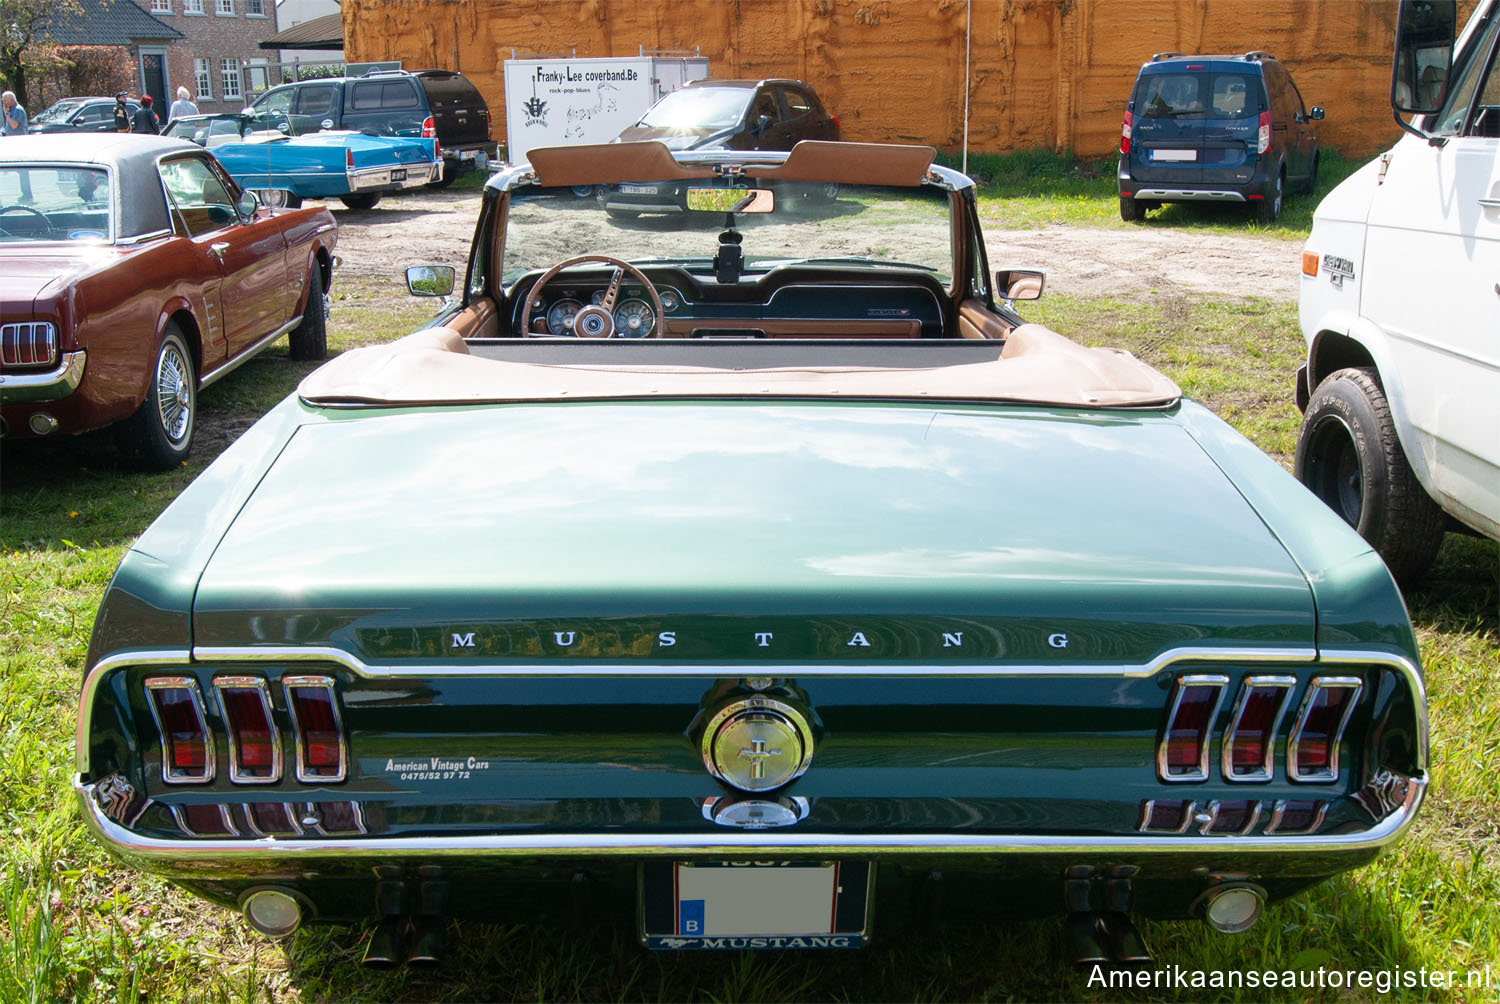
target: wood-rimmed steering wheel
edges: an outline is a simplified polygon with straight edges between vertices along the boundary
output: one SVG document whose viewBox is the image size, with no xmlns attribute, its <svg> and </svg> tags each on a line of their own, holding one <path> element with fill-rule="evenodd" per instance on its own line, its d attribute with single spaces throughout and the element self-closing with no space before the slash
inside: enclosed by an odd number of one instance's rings
<svg viewBox="0 0 1500 1004">
<path fill-rule="evenodd" d="M 610 338 L 616 334 L 614 311 L 623 277 L 627 273 L 640 283 L 650 297 L 655 311 L 655 320 L 651 329 L 643 337 L 654 334 L 659 338 L 664 329 L 664 312 L 659 294 L 647 276 L 632 264 L 613 257 L 602 255 L 580 255 L 565 259 L 552 267 L 537 280 L 528 291 L 521 317 L 521 331 L 524 336 L 539 336 L 530 329 L 533 311 L 543 305 L 542 291 L 562 270 L 585 263 L 603 263 L 614 268 L 601 303 L 583 306 L 574 317 L 573 335 L 589 338 Z"/>
</svg>

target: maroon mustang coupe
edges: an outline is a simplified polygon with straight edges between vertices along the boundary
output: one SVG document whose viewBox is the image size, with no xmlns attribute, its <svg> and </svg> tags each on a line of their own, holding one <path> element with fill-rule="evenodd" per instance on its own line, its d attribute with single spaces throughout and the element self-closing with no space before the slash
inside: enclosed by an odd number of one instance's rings
<svg viewBox="0 0 1500 1004">
<path fill-rule="evenodd" d="M 142 466 L 165 469 L 181 463 L 192 446 L 198 390 L 228 373 L 279 337 L 289 333 L 293 358 L 322 359 L 326 353 L 327 293 L 331 279 L 337 225 L 326 208 L 275 210 L 260 207 L 254 195 L 242 191 L 208 151 L 185 141 L 145 135 L 25 136 L 0 143 L 0 437 L 17 438 L 79 433 L 114 423 L 121 450 Z"/>
</svg>

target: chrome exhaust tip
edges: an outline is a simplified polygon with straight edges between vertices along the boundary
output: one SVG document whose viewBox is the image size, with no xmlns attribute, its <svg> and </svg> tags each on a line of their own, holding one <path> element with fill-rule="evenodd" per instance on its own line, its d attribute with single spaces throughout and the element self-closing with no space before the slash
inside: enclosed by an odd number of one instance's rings
<svg viewBox="0 0 1500 1004">
<path fill-rule="evenodd" d="M 247 891 L 240 899 L 240 908 L 248 924 L 259 933 L 270 938 L 285 937 L 295 932 L 302 922 L 304 910 L 302 902 L 294 892 L 277 887 L 262 887 Z"/>
<path fill-rule="evenodd" d="M 415 967 L 428 968 L 436 967 L 441 963 L 446 941 L 445 929 L 447 925 L 442 917 L 419 917 L 414 920 L 412 947 L 407 959 L 408 964 Z"/>
<path fill-rule="evenodd" d="M 363 965 L 370 968 L 381 969 L 393 968 L 402 960 L 407 924 L 404 917 L 394 916 L 386 918 L 379 923 L 372 933 L 362 960 Z"/>
<path fill-rule="evenodd" d="M 1066 915 L 1065 924 L 1068 957 L 1074 966 L 1083 969 L 1091 969 L 1097 966 L 1109 966 L 1111 960 L 1097 914 L 1088 912 L 1073 912 Z"/>
<path fill-rule="evenodd" d="M 1124 913 L 1110 912 L 1100 915 L 1100 925 L 1104 931 L 1110 957 L 1116 965 L 1132 968 L 1151 967 L 1153 963 L 1150 951 L 1138 929 Z"/>
</svg>

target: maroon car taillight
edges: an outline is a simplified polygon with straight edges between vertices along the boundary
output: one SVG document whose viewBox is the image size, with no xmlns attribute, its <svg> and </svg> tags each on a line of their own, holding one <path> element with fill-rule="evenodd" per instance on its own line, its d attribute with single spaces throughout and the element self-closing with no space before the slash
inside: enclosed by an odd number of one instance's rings
<svg viewBox="0 0 1500 1004">
<path fill-rule="evenodd" d="M 282 756 L 280 735 L 273 722 L 268 686 L 263 678 L 250 676 L 216 677 L 214 684 L 224 711 L 228 730 L 229 758 L 229 778 L 232 782 L 245 784 L 272 783 L 280 780 L 282 772 Z"/>
<path fill-rule="evenodd" d="M 7 366 L 50 366 L 56 363 L 58 356 L 58 341 L 54 325 L 48 322 L 19 322 L 0 325 L 0 362 Z"/>
<path fill-rule="evenodd" d="M 1222 749 L 1222 768 L 1226 780 L 1244 782 L 1272 781 L 1274 773 L 1273 759 L 1277 732 L 1287 705 L 1287 700 L 1296 681 L 1292 676 L 1248 677 L 1242 685 Z"/>
<path fill-rule="evenodd" d="M 1290 778 L 1295 781 L 1328 783 L 1337 780 L 1339 773 L 1339 745 L 1362 688 L 1362 680 L 1352 677 L 1316 677 L 1312 682 L 1304 698 L 1288 746 L 1288 770 Z"/>
<path fill-rule="evenodd" d="M 197 682 L 189 677 L 157 677 L 146 680 L 144 685 L 161 739 L 163 780 L 170 784 L 204 783 L 212 780 L 215 770 L 214 746 L 207 728 L 203 705 Z"/>
<path fill-rule="evenodd" d="M 1126 111 L 1124 114 L 1121 132 L 1119 151 L 1122 155 L 1129 155 L 1131 148 L 1131 138 L 1132 116 L 1131 111 Z"/>
<path fill-rule="evenodd" d="M 1259 116 L 1259 124 L 1257 138 L 1257 154 L 1265 154 L 1269 149 L 1271 141 L 1271 119 L 1269 111 L 1262 111 Z"/>
<path fill-rule="evenodd" d="M 1210 740 L 1213 724 L 1228 682 L 1228 677 L 1215 675 L 1197 675 L 1178 678 L 1166 724 L 1158 744 L 1157 757 L 1158 775 L 1165 781 L 1207 781 Z"/>
<path fill-rule="evenodd" d="M 437 134 L 435 124 L 435 118 L 427 115 L 422 124 L 421 138 L 436 138 Z"/>
<path fill-rule="evenodd" d="M 347 771 L 346 747 L 332 679 L 324 676 L 293 676 L 284 679 L 288 707 L 291 711 L 296 739 L 296 775 L 300 782 L 337 782 L 345 779 Z"/>
</svg>

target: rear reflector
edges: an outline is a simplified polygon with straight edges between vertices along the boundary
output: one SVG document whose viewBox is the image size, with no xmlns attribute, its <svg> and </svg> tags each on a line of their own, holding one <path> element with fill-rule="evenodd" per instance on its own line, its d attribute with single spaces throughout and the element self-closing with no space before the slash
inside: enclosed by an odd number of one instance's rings
<svg viewBox="0 0 1500 1004">
<path fill-rule="evenodd" d="M 1316 252 L 1310 251 L 1303 251 L 1301 261 L 1301 269 L 1303 274 L 1312 277 L 1317 277 L 1319 269 L 1319 258 Z"/>
<path fill-rule="evenodd" d="M 1257 138 L 1257 154 L 1264 154 L 1269 150 L 1271 139 L 1271 120 L 1269 111 L 1262 111 L 1259 116 L 1259 122 Z"/>
<path fill-rule="evenodd" d="M 272 783 L 280 780 L 282 771 L 282 755 L 280 734 L 274 725 L 268 686 L 263 678 L 251 676 L 215 677 L 214 685 L 218 692 L 228 728 L 229 758 L 229 778 L 232 782 L 245 784 Z"/>
<path fill-rule="evenodd" d="M 1131 136 L 1132 116 L 1131 112 L 1126 111 L 1123 118 L 1119 150 L 1120 154 L 1129 155 L 1131 147 Z"/>
<path fill-rule="evenodd" d="M 1339 773 L 1339 746 L 1344 731 L 1362 689 L 1362 680 L 1352 677 L 1315 677 L 1304 698 L 1288 747 L 1288 770 L 1290 778 L 1296 781 L 1326 783 L 1336 781 Z"/>
<path fill-rule="evenodd" d="M 169 784 L 203 783 L 212 780 L 215 772 L 214 746 L 207 730 L 202 700 L 196 680 L 190 677 L 158 677 L 145 680 L 144 684 L 161 739 L 163 780 Z"/>
<path fill-rule="evenodd" d="M 1185 676 L 1178 679 L 1164 730 L 1158 743 L 1157 762 L 1159 777 L 1165 781 L 1207 781 L 1211 731 L 1228 682 L 1227 676 L 1200 676 Z"/>
<path fill-rule="evenodd" d="M 321 676 L 295 676 L 283 678 L 288 707 L 292 714 L 296 743 L 296 777 L 301 782 L 336 782 L 344 780 L 347 772 L 346 751 L 332 678 Z"/>
<path fill-rule="evenodd" d="M 1291 676 L 1247 677 L 1242 685 L 1222 749 L 1222 768 L 1226 780 L 1246 782 L 1272 780 L 1274 773 L 1273 759 L 1277 732 L 1287 706 L 1287 700 L 1297 680 Z"/>
<path fill-rule="evenodd" d="M 1146 800 L 1142 806 L 1142 815 L 1139 829 L 1144 832 L 1179 833 L 1186 832 L 1193 820 L 1196 803 L 1190 800 L 1158 800 Z"/>
<path fill-rule="evenodd" d="M 1275 803 L 1271 822 L 1266 826 L 1265 834 L 1297 835 L 1313 833 L 1320 827 L 1328 809 L 1328 803 L 1324 801 L 1304 800 L 1282 800 Z"/>
</svg>

